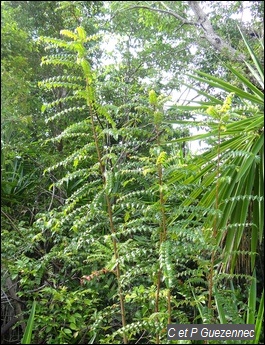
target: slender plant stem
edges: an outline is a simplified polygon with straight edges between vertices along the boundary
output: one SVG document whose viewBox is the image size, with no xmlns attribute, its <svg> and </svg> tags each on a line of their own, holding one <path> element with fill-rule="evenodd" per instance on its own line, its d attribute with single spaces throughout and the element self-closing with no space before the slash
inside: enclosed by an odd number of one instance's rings
<svg viewBox="0 0 265 345">
<path fill-rule="evenodd" d="M 218 136 L 217 157 L 216 178 L 215 200 L 215 213 L 213 227 L 213 234 L 214 244 L 215 246 L 215 242 L 217 235 L 217 220 L 218 216 L 219 198 L 219 184 L 220 164 L 220 148 L 221 140 L 220 136 L 221 126 L 221 121 L 220 119 L 218 130 Z M 213 273 L 215 257 L 215 248 L 212 252 L 211 259 L 211 263 L 209 277 L 209 290 L 208 307 L 210 311 L 212 307 L 213 284 Z"/>
<path fill-rule="evenodd" d="M 167 297 L 167 301 L 168 315 L 168 324 L 171 324 L 171 291 L 172 290 L 168 289 Z"/>
<path fill-rule="evenodd" d="M 112 237 L 113 247 L 116 264 L 116 273 L 118 285 L 118 290 L 120 302 L 120 307 L 121 313 L 122 323 L 123 329 L 126 325 L 125 308 L 123 292 L 121 286 L 120 282 L 121 272 L 120 274 L 119 256 L 115 234 L 116 234 L 115 228 L 114 226 L 112 210 L 110 197 L 106 194 L 105 196 L 106 200 L 109 219 L 110 229 L 113 236 Z M 100 150 L 99 143 L 94 120 L 94 112 L 93 105 L 89 101 L 89 109 L 94 139 L 95 144 L 99 163 L 103 181 L 104 186 L 106 183 L 105 172 L 105 168 Z M 128 343 L 127 335 L 123 332 L 123 343 L 126 344 Z"/>
<path fill-rule="evenodd" d="M 167 234 L 167 221 L 165 209 L 165 199 L 163 189 L 163 168 L 161 163 L 159 163 L 158 166 L 158 176 L 159 192 L 160 210 L 162 218 L 161 224 L 160 237 L 160 243 L 159 247 L 161 247 L 161 244 L 166 240 Z M 162 272 L 161 268 L 159 268 L 157 276 L 157 290 L 156 294 L 155 311 L 157 314 L 159 311 L 159 298 L 161 282 Z M 167 298 L 168 298 L 168 320 L 171 320 L 171 311 L 170 298 L 171 300 L 170 294 L 170 290 L 169 290 Z M 158 147 L 160 145 L 160 141 L 159 128 L 157 124 L 156 126 L 157 142 Z M 159 344 L 160 342 L 160 338 L 159 333 L 157 333 L 156 338 L 156 343 Z"/>
</svg>

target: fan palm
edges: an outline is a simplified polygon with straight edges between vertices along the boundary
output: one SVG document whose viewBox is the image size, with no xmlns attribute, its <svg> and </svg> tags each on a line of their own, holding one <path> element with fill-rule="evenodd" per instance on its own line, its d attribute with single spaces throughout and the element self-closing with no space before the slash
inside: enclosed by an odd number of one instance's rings
<svg viewBox="0 0 265 345">
<path fill-rule="evenodd" d="M 180 170 L 174 173 L 170 182 L 182 181 L 182 183 L 197 183 L 198 188 L 194 189 L 184 202 L 183 206 L 188 206 L 195 201 L 206 210 L 204 228 L 209 237 L 213 237 L 216 246 L 221 247 L 222 253 L 218 254 L 219 266 L 214 266 L 217 261 L 215 256 L 211 266 L 218 267 L 218 272 L 228 272 L 232 274 L 236 272 L 252 275 L 253 281 L 256 282 L 256 273 L 259 279 L 259 267 L 257 257 L 264 238 L 264 194 L 264 121 L 263 117 L 264 97 L 264 76 L 263 67 L 243 35 L 242 36 L 250 57 L 249 62 L 245 61 L 249 74 L 245 76 L 235 68 L 226 66 L 235 77 L 237 86 L 224 80 L 202 72 L 197 72 L 189 76 L 197 81 L 202 82 L 228 95 L 224 102 L 218 98 L 204 92 L 197 91 L 208 100 L 194 105 L 178 107 L 182 110 L 192 111 L 207 117 L 206 123 L 211 127 L 207 133 L 191 136 L 181 140 L 187 141 L 198 140 L 207 140 L 210 148 L 194 158 L 192 168 L 192 176 L 187 177 L 186 172 Z M 249 301 L 255 311 L 256 300 L 251 293 Z M 247 323 L 253 323 L 253 318 L 248 314 Z M 178 216 L 177 213 L 172 219 L 172 223 Z M 181 124 L 185 123 L 189 125 L 192 123 L 182 121 Z M 256 289 L 251 285 L 252 292 Z M 197 126 L 203 123 L 197 121 Z M 259 311 L 259 315 L 264 314 Z"/>
</svg>

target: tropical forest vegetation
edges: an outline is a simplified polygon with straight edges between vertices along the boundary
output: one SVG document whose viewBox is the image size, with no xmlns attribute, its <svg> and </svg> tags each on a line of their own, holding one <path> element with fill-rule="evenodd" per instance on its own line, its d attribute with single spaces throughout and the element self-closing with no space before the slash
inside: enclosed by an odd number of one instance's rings
<svg viewBox="0 0 265 345">
<path fill-rule="evenodd" d="M 222 340 L 223 344 L 264 344 L 264 252 L 264 56 L 264 1 L 1 1 L 1 321 L 1 344 L 167 344 L 167 324 L 216 324 L 255 325 L 255 337 L 250 340 Z M 217 341 L 171 340 L 174 344 L 213 343 Z"/>
</svg>

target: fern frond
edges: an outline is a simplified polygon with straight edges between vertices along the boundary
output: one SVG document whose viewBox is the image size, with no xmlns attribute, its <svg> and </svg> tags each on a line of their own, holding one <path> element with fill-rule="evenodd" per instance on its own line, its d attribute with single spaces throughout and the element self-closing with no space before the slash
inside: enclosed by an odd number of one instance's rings
<svg viewBox="0 0 265 345">
<path fill-rule="evenodd" d="M 75 152 L 69 156 L 64 160 L 56 164 L 51 167 L 47 168 L 44 172 L 44 173 L 53 171 L 54 170 L 58 168 L 63 166 L 66 167 L 69 163 L 74 162 L 79 162 L 83 160 L 91 159 L 92 162 L 94 158 L 92 154 L 91 153 L 94 150 L 94 143 L 90 143 L 86 145 L 85 145 L 80 149 Z M 89 153 L 91 154 L 89 155 L 88 155 Z"/>
<path fill-rule="evenodd" d="M 81 68 L 77 68 L 75 61 L 72 59 L 72 55 L 70 54 L 65 54 L 62 56 L 61 56 L 57 54 L 55 55 L 51 55 L 42 57 L 42 58 L 41 66 L 44 65 L 65 66 L 70 69 L 78 70 Z"/>
<path fill-rule="evenodd" d="M 38 83 L 38 86 L 48 90 L 55 88 L 64 88 L 74 90 L 79 90 L 81 86 L 80 84 L 75 84 L 71 82 L 57 81 L 51 81 L 43 80 L 43 81 Z"/>
<path fill-rule="evenodd" d="M 61 98 L 58 99 L 52 102 L 44 104 L 47 109 L 50 109 L 57 106 L 62 102 L 68 102 L 77 101 L 85 98 L 85 94 L 81 92 L 84 92 L 82 91 L 79 92 L 72 96 L 68 96 Z"/>
<path fill-rule="evenodd" d="M 63 118 L 67 115 L 72 112 L 77 112 L 81 111 L 86 110 L 87 106 L 85 105 L 81 106 L 71 107 L 70 108 L 64 109 L 64 110 L 54 114 L 53 116 L 50 116 L 45 119 L 45 122 L 46 124 L 55 120 Z M 46 110 L 47 106 L 46 105 L 42 108 L 42 112 L 44 112 Z"/>
</svg>

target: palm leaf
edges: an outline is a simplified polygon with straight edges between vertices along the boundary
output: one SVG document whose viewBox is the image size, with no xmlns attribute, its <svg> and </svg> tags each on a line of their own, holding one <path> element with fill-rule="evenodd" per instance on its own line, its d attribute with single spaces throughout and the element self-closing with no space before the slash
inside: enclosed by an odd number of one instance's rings
<svg viewBox="0 0 265 345">
<path fill-rule="evenodd" d="M 262 329 L 264 326 L 264 321 L 263 317 L 264 313 L 264 291 L 263 289 L 262 294 L 259 307 L 258 314 L 256 318 L 255 329 L 255 339 L 253 340 L 253 344 L 259 344 L 260 337 Z"/>
<path fill-rule="evenodd" d="M 29 344 L 31 343 L 31 339 L 34 322 L 35 311 L 36 307 L 36 301 L 34 300 L 33 302 L 31 311 L 30 316 L 28 320 L 27 324 L 23 337 L 21 341 L 21 344 Z"/>
<path fill-rule="evenodd" d="M 253 62 L 259 74 L 260 78 L 263 82 L 263 88 L 264 86 L 264 71 L 262 65 L 251 48 L 242 32 L 241 32 L 240 28 L 238 28 L 241 34 L 244 41 L 245 45 L 247 48 Z M 263 44 L 262 41 L 261 44 L 264 50 Z M 245 63 L 248 65 L 249 65 L 246 61 Z M 251 69 L 253 70 L 252 67 Z"/>
<path fill-rule="evenodd" d="M 210 106 L 220 106 L 220 101 L 209 95 L 209 102 L 188 106 L 181 106 L 180 110 L 189 110 L 193 112 L 197 109 L 199 113 L 209 118 L 210 130 L 209 132 L 178 139 L 173 142 L 211 139 L 216 142 L 209 150 L 194 158 L 190 176 L 180 170 L 175 172 L 172 176 L 170 182 L 175 183 L 180 180 L 183 184 L 198 183 L 198 187 L 191 192 L 181 206 L 186 207 L 199 199 L 199 205 L 209 209 L 215 207 L 216 199 L 216 163 L 218 158 L 220 165 L 220 175 L 218 184 L 218 206 L 221 216 L 217 222 L 217 243 L 223 243 L 223 252 L 224 256 L 223 267 L 233 272 L 237 261 L 237 252 L 241 244 L 245 232 L 247 228 L 245 224 L 248 222 L 252 223 L 251 230 L 251 247 L 246 249 L 251 251 L 251 269 L 254 270 L 257 248 L 263 237 L 263 212 L 264 202 L 263 198 L 264 176 L 263 165 L 264 137 L 263 130 L 264 124 L 263 109 L 264 103 L 263 92 L 256 87 L 249 79 L 234 68 L 226 66 L 243 85 L 243 90 L 221 79 L 202 72 L 196 72 L 197 75 L 189 75 L 194 79 L 226 92 L 233 92 L 246 107 L 243 112 L 234 107 L 230 110 L 231 116 L 224 125 L 223 131 L 218 124 L 218 120 L 210 117 L 203 111 Z M 259 62 L 254 53 L 243 37 L 254 65 L 250 70 L 250 74 L 260 82 L 263 78 L 263 71 Z M 210 228 L 213 224 L 213 217 L 210 213 L 204 225 Z M 172 218 L 171 224 L 178 218 L 177 212 Z M 198 91 L 202 95 L 207 97 L 207 93 Z M 187 120 L 185 124 L 192 125 Z M 219 135 L 220 143 L 216 140 Z M 252 112 L 255 107 L 255 113 Z M 251 65 L 247 62 L 247 66 Z"/>
</svg>

